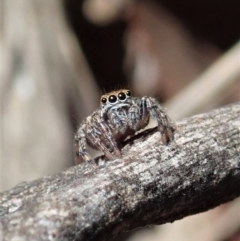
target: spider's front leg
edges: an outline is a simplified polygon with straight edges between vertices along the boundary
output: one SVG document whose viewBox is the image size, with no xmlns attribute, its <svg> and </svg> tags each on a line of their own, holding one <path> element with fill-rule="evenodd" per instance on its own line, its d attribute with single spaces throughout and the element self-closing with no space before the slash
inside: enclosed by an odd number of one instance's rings
<svg viewBox="0 0 240 241">
<path fill-rule="evenodd" d="M 101 115 L 98 110 L 90 117 L 92 118 L 87 119 L 87 123 L 85 131 L 86 131 L 86 136 L 89 144 L 94 148 L 99 150 L 103 152 L 108 159 L 112 159 L 116 156 L 120 158 L 121 154 L 117 146 L 117 144 L 113 137 L 113 134 L 110 128 L 101 116 Z"/>
<path fill-rule="evenodd" d="M 145 128 L 146 124 L 144 124 L 145 120 L 144 122 L 145 117 L 144 115 L 144 119 L 142 119 L 143 115 L 141 115 L 141 111 L 140 104 L 138 107 L 137 103 L 135 103 L 129 108 L 128 115 L 128 123 L 129 127 L 135 131 L 138 131 L 141 127 L 142 126 L 144 125 Z"/>
<path fill-rule="evenodd" d="M 113 137 L 113 134 L 110 128 L 106 124 L 101 117 L 98 120 L 99 125 L 101 129 L 101 133 L 99 133 L 101 137 L 102 140 L 103 138 L 103 142 L 108 144 L 116 157 L 121 157 L 121 153 L 119 149 L 118 148 L 117 144 Z M 109 159 L 113 158 L 113 157 L 112 153 L 110 157 L 108 157 L 107 152 L 106 154 L 104 150 L 102 150 L 104 153 L 108 158 Z"/>
<path fill-rule="evenodd" d="M 149 112 L 152 117 L 156 120 L 158 124 L 158 128 L 161 134 L 162 141 L 164 144 L 168 144 L 169 142 L 173 140 L 174 136 L 174 129 L 173 127 L 170 119 L 165 112 L 163 108 L 155 98 L 151 97 L 146 97 L 146 96 L 142 98 L 142 111 L 146 113 Z"/>
<path fill-rule="evenodd" d="M 78 130 L 75 136 L 76 156 L 75 160 L 75 164 L 78 164 L 82 162 L 83 161 L 91 161 L 91 158 L 89 154 L 87 153 L 86 148 L 86 137 L 84 129 L 85 129 L 85 125 L 82 125 Z"/>
<path fill-rule="evenodd" d="M 92 161 L 92 160 L 91 156 L 87 153 L 86 149 L 86 145 L 87 143 L 93 148 L 101 151 L 105 154 L 108 159 L 111 159 L 115 157 L 112 154 L 109 149 L 109 144 L 105 138 L 101 129 L 99 129 L 100 127 L 93 124 L 90 124 L 86 125 L 82 125 L 75 136 L 75 138 L 77 145 L 77 158 L 75 158 L 75 164 L 79 164 L 82 160 L 85 161 Z"/>
</svg>

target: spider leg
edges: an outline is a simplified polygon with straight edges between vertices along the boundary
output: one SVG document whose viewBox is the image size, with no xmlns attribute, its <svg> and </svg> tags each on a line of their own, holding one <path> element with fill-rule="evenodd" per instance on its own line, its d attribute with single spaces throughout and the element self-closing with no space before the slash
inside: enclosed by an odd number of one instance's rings
<svg viewBox="0 0 240 241">
<path fill-rule="evenodd" d="M 90 161 L 92 160 L 89 154 L 87 153 L 86 148 L 86 137 L 84 131 L 84 124 L 83 127 L 79 129 L 76 135 L 75 136 L 76 145 L 77 149 L 77 158 L 75 158 L 75 164 L 79 164 L 82 160 L 86 161 Z M 79 159 L 80 156 L 80 161 Z"/>
<path fill-rule="evenodd" d="M 97 149 L 103 152 L 108 159 L 112 159 L 114 158 L 113 154 L 109 151 L 109 149 L 105 143 L 106 143 L 106 139 L 104 135 L 100 132 L 96 131 L 96 129 L 88 130 L 88 139 L 93 146 Z"/>
<path fill-rule="evenodd" d="M 128 121 L 129 127 L 135 131 L 139 130 L 142 122 L 140 112 L 140 108 L 135 104 L 131 106 L 128 111 Z"/>
<path fill-rule="evenodd" d="M 114 111 L 110 111 L 112 112 L 109 112 L 108 116 L 110 121 L 115 128 L 119 132 L 123 134 L 126 132 L 127 126 L 127 116 L 125 112 L 121 112 L 117 113 Z"/>
<path fill-rule="evenodd" d="M 93 116 L 92 118 L 91 125 L 89 125 L 90 129 L 89 129 L 91 134 L 94 135 L 94 139 L 90 142 L 95 144 L 96 148 L 99 149 L 104 152 L 108 159 L 112 159 L 115 155 L 117 157 L 121 157 L 121 154 L 116 142 L 114 139 L 114 136 L 112 131 L 108 124 L 106 122 L 101 115 L 100 112 L 96 112 Z M 113 155 L 111 152 L 115 153 Z"/>
<path fill-rule="evenodd" d="M 141 102 L 137 104 L 140 106 L 140 113 L 142 125 L 142 128 L 146 127 L 149 122 L 149 113 L 147 105 L 147 98 L 149 97 L 144 97 L 142 98 L 136 102 L 140 102 L 139 101 Z"/>
<path fill-rule="evenodd" d="M 147 109 L 152 117 L 156 120 L 158 124 L 158 128 L 161 134 L 162 141 L 164 144 L 168 144 L 169 142 L 173 140 L 173 135 L 174 129 L 169 118 L 165 112 L 163 108 L 155 98 L 149 97 L 143 97 L 143 102 L 146 101 L 146 103 Z"/>
<path fill-rule="evenodd" d="M 121 157 L 121 153 L 118 147 L 116 142 L 113 137 L 113 134 L 110 128 L 101 120 L 99 120 L 99 124 L 102 130 L 103 137 L 108 140 L 109 143 L 116 157 Z"/>
</svg>

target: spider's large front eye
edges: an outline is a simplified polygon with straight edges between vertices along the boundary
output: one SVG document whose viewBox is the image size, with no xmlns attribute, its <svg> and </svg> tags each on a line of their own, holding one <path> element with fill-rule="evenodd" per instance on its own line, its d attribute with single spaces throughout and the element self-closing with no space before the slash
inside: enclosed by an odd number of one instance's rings
<svg viewBox="0 0 240 241">
<path fill-rule="evenodd" d="M 126 99 L 126 95 L 122 92 L 121 91 L 118 95 L 118 98 L 121 100 L 125 100 Z"/>
<path fill-rule="evenodd" d="M 101 101 L 104 105 L 107 101 L 107 100 L 104 96 L 101 100 Z"/>
<path fill-rule="evenodd" d="M 114 95 L 110 95 L 108 100 L 109 100 L 110 103 L 113 103 L 117 101 L 117 97 Z"/>
<path fill-rule="evenodd" d="M 129 96 L 131 96 L 131 91 L 127 90 L 129 91 L 126 91 L 126 95 Z"/>
</svg>

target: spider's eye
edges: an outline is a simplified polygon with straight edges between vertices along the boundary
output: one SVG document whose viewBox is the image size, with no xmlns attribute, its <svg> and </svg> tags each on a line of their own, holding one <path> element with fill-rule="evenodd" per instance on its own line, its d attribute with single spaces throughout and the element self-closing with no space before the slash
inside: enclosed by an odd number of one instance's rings
<svg viewBox="0 0 240 241">
<path fill-rule="evenodd" d="M 117 101 L 117 97 L 114 95 L 110 95 L 108 100 L 109 100 L 110 103 L 113 103 Z"/>
<path fill-rule="evenodd" d="M 125 100 L 126 99 L 126 95 L 122 92 L 121 91 L 118 95 L 118 98 L 121 100 Z"/>
<path fill-rule="evenodd" d="M 127 90 L 129 91 L 126 91 L 126 95 L 129 96 L 131 96 L 131 91 Z"/>
<path fill-rule="evenodd" d="M 107 100 L 104 96 L 101 100 L 101 101 L 104 105 L 107 101 Z"/>
</svg>

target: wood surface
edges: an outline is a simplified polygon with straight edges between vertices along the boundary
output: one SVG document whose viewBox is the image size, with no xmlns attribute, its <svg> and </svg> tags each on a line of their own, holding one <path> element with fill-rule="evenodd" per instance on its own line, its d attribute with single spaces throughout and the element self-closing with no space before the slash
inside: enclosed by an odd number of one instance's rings
<svg viewBox="0 0 240 241">
<path fill-rule="evenodd" d="M 53 176 L 47 176 L 32 182 L 21 183 L 14 188 L 0 195 L 0 240 L 78 240 L 99 241 L 108 240 L 120 234 L 136 228 L 154 224 L 161 224 L 177 220 L 189 215 L 202 212 L 238 197 L 240 192 L 240 102 L 229 106 L 175 122 L 175 141 L 167 146 L 162 145 L 160 135 L 157 130 L 147 131 L 128 143 L 122 150 L 123 154 L 122 159 L 106 161 L 100 161 L 97 169 L 90 163 L 84 163 Z"/>
</svg>

